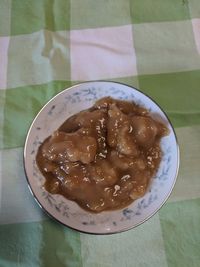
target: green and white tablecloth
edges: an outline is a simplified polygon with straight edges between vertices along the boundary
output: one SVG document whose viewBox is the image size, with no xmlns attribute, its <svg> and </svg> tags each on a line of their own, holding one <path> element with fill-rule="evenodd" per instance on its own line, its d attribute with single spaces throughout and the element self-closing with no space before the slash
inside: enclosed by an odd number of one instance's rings
<svg viewBox="0 0 200 267">
<path fill-rule="evenodd" d="M 111 267 L 139 266 L 166 267 L 200 267 L 200 261 L 200 0 L 58 0 L 0 0 L 0 267 Z M 163 107 L 174 124 L 178 137 L 181 153 L 181 164 L 178 179 L 174 190 L 166 205 L 152 218 L 141 226 L 124 233 L 108 236 L 97 236 L 78 233 L 51 220 L 41 211 L 28 190 L 23 167 L 23 147 L 26 134 L 32 120 L 43 105 L 53 96 L 65 88 L 82 81 L 99 79 L 119 81 L 136 87 L 149 95 Z"/>
</svg>

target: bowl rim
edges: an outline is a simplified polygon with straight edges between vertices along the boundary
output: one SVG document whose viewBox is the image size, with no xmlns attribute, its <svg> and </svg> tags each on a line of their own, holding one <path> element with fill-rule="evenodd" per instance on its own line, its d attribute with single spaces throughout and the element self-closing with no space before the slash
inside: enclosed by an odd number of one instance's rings
<svg viewBox="0 0 200 267">
<path fill-rule="evenodd" d="M 133 229 L 141 225 L 147 221 L 151 218 L 162 208 L 169 198 L 175 186 L 177 180 L 180 164 L 180 150 L 178 141 L 176 133 L 172 123 L 168 116 L 161 106 L 151 97 L 147 94 L 138 89 L 133 86 L 121 82 L 102 80 L 94 80 L 90 81 L 85 81 L 77 83 L 76 84 L 71 86 L 64 89 L 60 92 L 55 95 L 43 105 L 32 121 L 27 132 L 24 144 L 23 155 L 23 164 L 25 175 L 29 190 L 31 194 L 39 206 L 50 218 L 66 227 L 67 227 L 75 231 L 77 231 L 81 233 L 95 235 L 108 235 L 120 233 Z M 148 216 L 140 222 L 139 222 L 132 226 L 129 226 L 125 228 L 118 230 L 107 232 L 97 232 L 93 231 L 93 232 L 81 230 L 77 228 L 68 225 L 52 215 L 40 202 L 33 190 L 31 186 L 30 179 L 28 176 L 25 162 L 26 158 L 26 155 L 27 145 L 30 133 L 35 122 L 47 105 L 57 97 L 62 94 L 66 91 L 72 90 L 77 87 L 78 87 L 83 84 L 88 84 L 93 83 L 105 83 L 116 84 L 126 86 L 135 90 L 142 94 L 148 98 L 155 104 L 158 106 L 165 116 L 172 129 L 174 137 L 175 137 L 177 154 L 177 162 L 176 171 L 174 177 L 173 182 L 169 191 L 167 195 L 160 205 Z"/>
</svg>

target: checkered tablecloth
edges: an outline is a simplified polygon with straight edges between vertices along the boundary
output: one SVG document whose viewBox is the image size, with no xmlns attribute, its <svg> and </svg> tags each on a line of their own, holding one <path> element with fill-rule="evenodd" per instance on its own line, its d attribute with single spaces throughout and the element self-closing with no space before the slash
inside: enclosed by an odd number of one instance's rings
<svg viewBox="0 0 200 267">
<path fill-rule="evenodd" d="M 200 267 L 200 261 L 200 0 L 54 0 L 0 0 L 0 267 L 144 267 L 148 266 L 157 267 Z M 176 129 L 181 151 L 181 164 L 177 183 L 169 200 L 159 212 L 143 225 L 124 233 L 108 236 L 99 236 L 83 234 L 69 229 L 49 219 L 40 209 L 29 192 L 23 168 L 23 147 L 26 134 L 32 120 L 43 105 L 55 94 L 80 81 L 101 79 L 106 80 L 119 81 L 135 87 L 146 93 L 159 103 L 167 113 Z"/>
</svg>

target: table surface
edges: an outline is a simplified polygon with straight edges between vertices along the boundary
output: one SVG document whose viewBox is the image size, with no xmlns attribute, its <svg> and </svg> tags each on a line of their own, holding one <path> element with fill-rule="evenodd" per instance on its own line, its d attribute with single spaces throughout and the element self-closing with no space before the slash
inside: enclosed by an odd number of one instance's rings
<svg viewBox="0 0 200 267">
<path fill-rule="evenodd" d="M 39 267 L 48 266 L 85 267 L 136 266 L 169 267 L 180 266 L 200 267 L 200 261 L 200 60 L 200 0 L 98 0 L 34 0 L 0 0 L 0 267 L 7 267 Z M 160 211 L 143 225 L 124 233 L 107 236 L 98 236 L 80 233 L 64 227 L 48 218 L 40 209 L 28 190 L 23 167 L 23 147 L 27 131 L 33 118 L 44 104 L 57 93 L 68 87 L 81 81 L 102 79 L 122 82 L 140 89 L 160 104 L 169 116 L 177 133 L 181 154 L 181 163 L 177 183 L 170 198 Z"/>
</svg>

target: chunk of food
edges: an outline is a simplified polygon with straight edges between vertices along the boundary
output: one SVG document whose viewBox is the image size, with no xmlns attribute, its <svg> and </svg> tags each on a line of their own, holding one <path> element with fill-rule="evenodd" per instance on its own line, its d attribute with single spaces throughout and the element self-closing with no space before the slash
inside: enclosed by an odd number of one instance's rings
<svg viewBox="0 0 200 267">
<path fill-rule="evenodd" d="M 114 148 L 117 146 L 118 140 L 119 130 L 126 125 L 130 125 L 130 118 L 119 109 L 116 105 L 117 104 L 111 104 L 109 109 L 108 112 L 107 132 L 107 142 L 110 147 Z"/>
<path fill-rule="evenodd" d="M 110 164 L 107 160 L 100 160 L 88 167 L 88 169 L 90 173 L 91 179 L 95 181 L 96 184 L 101 184 L 99 185 L 107 186 L 114 185 L 118 180 L 118 175 L 116 169 L 112 166 L 111 162 Z"/>
<path fill-rule="evenodd" d="M 111 150 L 109 153 L 107 158 L 112 165 L 114 163 L 117 168 L 123 171 L 124 171 L 132 167 L 133 163 L 133 159 L 132 157 L 128 157 L 119 153 L 117 150 Z"/>
<path fill-rule="evenodd" d="M 132 156 L 137 156 L 139 152 L 133 133 L 133 126 L 132 128 L 130 117 L 122 112 L 115 104 L 111 104 L 110 109 L 108 111 L 108 124 L 107 141 L 109 146 L 115 148 L 122 154 Z"/>
<path fill-rule="evenodd" d="M 79 125 L 80 127 L 91 128 L 96 127 L 97 122 L 101 127 L 101 121 L 105 121 L 107 117 L 107 113 L 106 110 L 102 109 L 101 110 L 87 111 L 83 111 L 79 113 L 80 114 L 76 116 L 75 123 Z"/>
<path fill-rule="evenodd" d="M 87 164 L 93 161 L 95 157 L 97 149 L 97 143 L 95 138 L 91 136 L 86 136 L 82 135 L 78 130 L 77 132 L 71 133 L 56 132 L 44 145 L 42 148 L 42 152 L 44 157 L 51 161 L 63 162 L 67 160 L 68 160 L 72 162 L 80 161 L 85 164 Z"/>
<path fill-rule="evenodd" d="M 135 138 L 137 142 L 140 146 L 146 147 L 150 147 L 154 142 L 158 133 L 158 128 L 156 122 L 150 117 L 134 116 L 132 119 L 132 125 L 134 133 Z"/>
<path fill-rule="evenodd" d="M 97 101 L 96 102 L 94 106 L 95 108 L 100 109 L 104 108 L 106 109 L 112 104 L 113 104 L 114 101 L 115 100 L 110 97 L 104 97 Z"/>
<path fill-rule="evenodd" d="M 101 212 L 105 210 L 112 210 L 125 207 L 135 200 L 143 196 L 146 192 L 153 176 L 158 169 L 162 155 L 160 144 L 160 139 L 168 133 L 168 130 L 164 124 L 153 119 L 147 110 L 133 103 L 106 97 L 97 101 L 94 106 L 87 110 L 82 111 L 69 118 L 49 137 L 41 144 L 38 150 L 36 161 L 39 168 L 45 178 L 44 188 L 52 194 L 59 194 L 69 199 L 74 201 L 83 208 L 91 212 Z"/>
<path fill-rule="evenodd" d="M 117 150 L 122 154 L 129 156 L 135 156 L 135 157 L 139 155 L 139 150 L 136 143 L 135 139 L 132 132 L 132 128 L 130 125 L 126 125 L 128 126 L 125 126 L 120 129 L 119 129 L 117 137 Z"/>
</svg>

